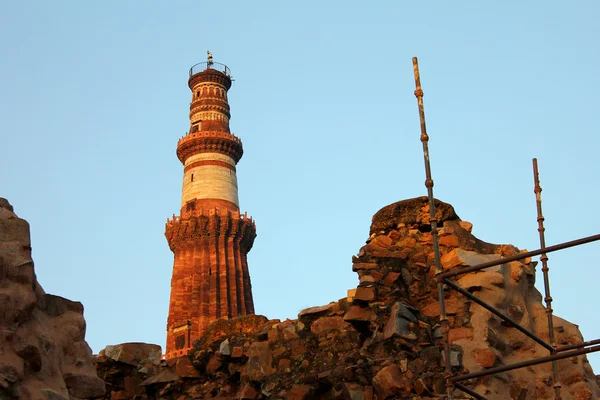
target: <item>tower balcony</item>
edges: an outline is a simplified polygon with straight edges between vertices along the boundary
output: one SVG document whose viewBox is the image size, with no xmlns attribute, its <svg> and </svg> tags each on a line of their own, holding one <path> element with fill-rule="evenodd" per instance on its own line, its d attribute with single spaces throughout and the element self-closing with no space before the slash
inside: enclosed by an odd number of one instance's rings
<svg viewBox="0 0 600 400">
<path fill-rule="evenodd" d="M 180 161 L 185 164 L 185 160 L 191 155 L 202 152 L 218 152 L 229 156 L 237 163 L 241 158 L 243 154 L 243 149 L 241 140 L 233 134 L 227 132 L 209 131 L 196 131 L 198 132 L 189 133 L 181 138 L 178 142 L 177 149 L 177 155 Z"/>
<path fill-rule="evenodd" d="M 228 90 L 231 86 L 232 82 L 231 71 L 225 64 L 210 61 L 198 63 L 191 67 L 189 71 L 189 75 L 188 86 L 192 89 L 197 83 L 204 82 L 214 82 L 222 85 Z"/>
<path fill-rule="evenodd" d="M 166 221 L 165 230 L 165 235 L 171 249 L 174 250 L 182 244 L 189 244 L 199 238 L 206 238 L 210 237 L 216 240 L 220 237 L 228 237 L 235 238 L 246 253 L 252 248 L 254 240 L 256 236 L 256 224 L 252 217 L 238 211 L 222 210 L 215 208 L 206 209 L 200 208 L 201 209 L 184 212 L 179 216 L 174 215 Z"/>
<path fill-rule="evenodd" d="M 229 68 L 225 65 L 220 63 L 214 62 L 201 62 L 192 66 L 189 71 L 189 76 L 191 77 L 196 74 L 200 73 L 207 70 L 215 70 L 222 73 L 231 79 L 231 72 Z"/>
</svg>

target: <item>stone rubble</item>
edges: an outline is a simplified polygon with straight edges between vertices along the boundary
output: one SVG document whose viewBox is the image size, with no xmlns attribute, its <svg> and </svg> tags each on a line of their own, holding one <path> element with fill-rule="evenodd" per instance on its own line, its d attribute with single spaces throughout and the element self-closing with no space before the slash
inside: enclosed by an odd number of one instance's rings
<svg viewBox="0 0 600 400">
<path fill-rule="evenodd" d="M 97 375 L 91 349 L 84 340 L 86 327 L 82 304 L 46 293 L 37 281 L 31 256 L 29 225 L 26 221 L 17 217 L 8 201 L 0 197 L 0 399 L 43 400 L 72 400 L 104 397 L 106 384 Z"/>
<path fill-rule="evenodd" d="M 151 362 L 135 366 L 107 357 L 107 350 L 96 358 L 98 372 L 107 384 L 106 399 L 325 399 L 366 400 L 443 398 L 445 393 L 444 372 L 440 342 L 439 305 L 434 280 L 433 250 L 429 222 L 429 206 L 425 196 L 395 203 L 380 210 L 373 218 L 369 240 L 352 259 L 352 270 L 358 274 L 359 284 L 351 300 L 345 299 L 300 311 L 297 320 L 269 320 L 262 316 L 250 315 L 213 323 L 186 357 Z M 456 375 L 548 355 L 547 351 L 476 304 L 472 303 L 454 291 L 446 290 L 446 307 L 449 318 L 450 362 Z M 460 276 L 454 281 L 493 305 L 548 341 L 546 315 L 540 293 L 534 288 L 536 263 L 527 259 Z M 471 234 L 472 224 L 460 220 L 450 205 L 437 201 L 437 215 L 440 226 L 440 244 L 444 269 L 448 270 L 517 254 L 521 250 L 509 245 L 495 245 L 483 242 Z M 467 386 L 490 399 L 553 399 L 550 363 L 464 382 Z M 585 355 L 559 361 L 563 400 L 600 399 L 600 388 Z M 576 325 L 554 316 L 557 345 L 580 343 L 583 339 Z M 471 398 L 456 389 L 455 399 Z"/>
</svg>

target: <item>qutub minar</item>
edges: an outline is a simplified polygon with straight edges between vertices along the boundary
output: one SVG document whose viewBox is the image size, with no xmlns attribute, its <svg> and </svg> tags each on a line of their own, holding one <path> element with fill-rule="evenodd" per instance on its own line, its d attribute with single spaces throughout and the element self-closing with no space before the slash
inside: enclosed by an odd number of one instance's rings
<svg viewBox="0 0 600 400">
<path fill-rule="evenodd" d="M 165 235 L 174 254 L 174 261 L 167 328 L 166 359 L 185 355 L 209 324 L 217 319 L 255 313 L 247 260 L 247 255 L 256 236 L 255 223 L 245 214 L 240 214 L 236 173 L 236 165 L 243 155 L 242 141 L 232 134 L 229 127 L 230 109 L 226 95 L 232 83 L 229 67 L 212 61 L 212 55 L 208 51 L 208 61 L 194 65 L 190 70 L 188 85 L 192 92 L 192 100 L 190 104 L 190 128 L 188 133 L 178 141 L 177 156 L 184 166 L 181 208 L 180 214 L 167 221 Z"/>
</svg>

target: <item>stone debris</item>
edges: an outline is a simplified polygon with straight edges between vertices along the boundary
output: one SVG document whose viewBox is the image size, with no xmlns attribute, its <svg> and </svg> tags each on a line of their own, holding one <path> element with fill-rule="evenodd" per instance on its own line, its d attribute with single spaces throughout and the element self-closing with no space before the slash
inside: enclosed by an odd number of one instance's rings
<svg viewBox="0 0 600 400">
<path fill-rule="evenodd" d="M 105 382 L 97 376 L 91 349 L 84 340 L 86 327 L 81 303 L 45 293 L 36 278 L 31 254 L 29 224 L 14 213 L 13 208 L 6 199 L 0 198 L 0 399 L 5 400 L 17 399 L 30 400 L 73 400 L 105 397 Z"/>
<path fill-rule="evenodd" d="M 105 357 L 97 359 L 99 375 L 105 379 L 108 388 L 106 398 L 139 399 L 335 399 L 358 400 L 409 399 L 442 399 L 446 393 L 437 295 L 427 198 L 417 198 L 393 204 L 379 211 L 374 217 L 368 242 L 352 260 L 352 270 L 358 274 L 359 282 L 352 296 L 326 305 L 302 310 L 296 320 L 271 320 L 258 316 L 245 316 L 217 322 L 210 326 L 186 358 L 200 376 L 183 375 L 179 360 L 162 361 L 158 370 L 142 374 L 126 365 Z M 451 290 L 447 290 L 445 302 L 449 321 L 450 363 L 454 374 L 466 373 L 547 355 L 547 351 L 514 329 L 502 323 L 487 311 Z M 455 279 L 461 286 L 499 308 L 526 327 L 548 339 L 546 318 L 540 295 L 533 285 L 533 261 L 527 259 L 482 271 L 468 274 Z M 472 225 L 459 219 L 451 205 L 437 201 L 440 229 L 440 248 L 447 269 L 475 264 L 516 254 L 520 251 L 513 246 L 488 244 L 471 235 Z M 465 382 L 469 387 L 490 399 L 553 399 L 551 364 L 546 364 Z M 559 362 L 563 400 L 600 399 L 600 388 L 586 358 L 582 356 Z M 582 342 L 583 338 L 575 325 L 555 316 L 556 336 L 559 345 Z M 117 397 L 125 391 L 123 378 L 130 375 L 141 382 L 146 379 L 144 386 L 129 390 L 128 397 Z M 147 381 L 152 376 L 159 376 L 168 370 L 180 377 L 169 382 Z M 471 398 L 456 390 L 455 399 Z"/>
<path fill-rule="evenodd" d="M 116 361 L 132 365 L 140 365 L 152 363 L 159 363 L 161 359 L 162 355 L 161 347 L 158 345 L 142 343 L 124 343 L 118 345 L 108 346 L 100 352 L 99 356 L 105 356 Z"/>
<path fill-rule="evenodd" d="M 40 288 L 20 295 L 18 302 L 9 298 L 17 308 L 2 311 L 2 356 L 0 360 L 0 397 L 17 393 L 24 399 L 76 399 L 85 396 L 116 400 L 193 399 L 317 399 L 373 400 L 396 399 L 441 399 L 446 397 L 439 312 L 427 198 L 419 198 L 398 202 L 384 208 L 375 215 L 367 243 L 352 259 L 352 270 L 357 273 L 359 282 L 353 297 L 302 310 L 296 320 L 269 320 L 263 316 L 249 315 L 213 322 L 186 356 L 160 361 L 160 347 L 141 343 L 128 343 L 107 347 L 95 357 L 96 369 L 103 382 L 90 373 L 83 339 L 84 325 L 80 304 L 43 293 Z M 467 373 L 547 355 L 548 351 L 453 290 L 447 290 L 445 302 L 449 321 L 450 360 L 453 374 Z M 545 309 L 541 302 L 542 297 L 533 284 L 535 263 L 527 259 L 453 279 L 461 286 L 495 306 L 544 339 L 548 338 Z M 440 230 L 440 247 L 446 268 L 455 268 L 520 253 L 514 246 L 487 244 L 471 235 L 472 225 L 460 220 L 451 206 L 437 201 Z M 532 367 L 467 381 L 466 385 L 489 399 L 554 399 L 550 363 Z M 600 399 L 600 387 L 585 355 L 559 361 L 563 400 Z M 52 342 L 49 347 L 20 332 L 31 312 L 51 318 L 60 317 L 69 327 L 69 341 L 60 353 Z M 82 360 L 84 364 L 56 369 L 61 384 L 30 387 L 22 384 L 44 372 L 47 365 L 55 365 L 54 356 L 66 360 Z M 583 342 L 577 326 L 554 316 L 558 346 Z M 2 263 L 0 271 L 14 283 L 33 286 L 33 271 L 25 263 L 23 269 L 7 268 Z M 0 246 L 5 246 L 6 236 L 0 228 Z M 471 398 L 457 390 L 454 394 L 456 399 Z M 21 265 L 22 261 L 11 259 L 10 265 Z"/>
</svg>

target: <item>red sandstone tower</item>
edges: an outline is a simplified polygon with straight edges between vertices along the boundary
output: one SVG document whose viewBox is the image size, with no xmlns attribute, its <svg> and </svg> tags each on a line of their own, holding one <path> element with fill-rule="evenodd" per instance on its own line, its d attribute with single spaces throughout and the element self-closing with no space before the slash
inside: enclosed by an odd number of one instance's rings
<svg viewBox="0 0 600 400">
<path fill-rule="evenodd" d="M 194 65 L 190 70 L 188 85 L 192 92 L 192 100 L 190 106 L 190 131 L 178 141 L 177 156 L 184 166 L 181 211 L 179 216 L 167 221 L 165 235 L 174 254 L 174 260 L 167 331 L 166 359 L 184 355 L 209 324 L 218 319 L 254 313 L 254 308 L 247 262 L 247 255 L 256 236 L 255 225 L 252 218 L 239 212 L 236 165 L 243 155 L 242 141 L 232 134 L 229 129 L 230 109 L 227 99 L 227 93 L 232 83 L 228 66 L 213 62 L 210 52 L 208 61 Z"/>
</svg>

